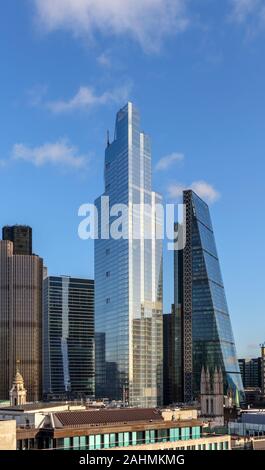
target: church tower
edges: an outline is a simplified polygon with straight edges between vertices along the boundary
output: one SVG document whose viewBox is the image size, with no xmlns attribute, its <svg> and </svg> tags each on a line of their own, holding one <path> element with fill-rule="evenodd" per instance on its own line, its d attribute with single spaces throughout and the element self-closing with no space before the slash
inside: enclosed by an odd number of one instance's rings
<svg viewBox="0 0 265 470">
<path fill-rule="evenodd" d="M 223 375 L 222 371 L 216 368 L 215 369 L 212 378 L 208 367 L 205 372 L 205 370 L 203 366 L 201 373 L 201 416 L 205 418 L 209 421 L 219 425 L 223 425 L 224 419 L 224 411 L 223 407 L 224 403 L 224 394 Z"/>
<path fill-rule="evenodd" d="M 10 405 L 13 406 L 17 406 L 26 404 L 26 401 L 27 391 L 24 386 L 24 380 L 22 376 L 19 371 L 19 366 L 18 368 L 19 361 L 17 361 L 17 367 L 16 372 L 10 392 Z"/>
</svg>

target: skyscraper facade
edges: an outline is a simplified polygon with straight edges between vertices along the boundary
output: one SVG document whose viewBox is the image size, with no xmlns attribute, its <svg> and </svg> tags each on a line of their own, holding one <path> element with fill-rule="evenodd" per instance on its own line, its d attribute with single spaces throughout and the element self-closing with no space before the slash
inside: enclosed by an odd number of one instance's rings
<svg viewBox="0 0 265 470">
<path fill-rule="evenodd" d="M 174 337 L 173 336 L 173 320 L 174 320 L 172 312 L 163 315 L 163 405 L 169 405 L 173 403 L 173 394 L 172 392 L 174 363 L 173 344 Z"/>
<path fill-rule="evenodd" d="M 152 191 L 151 150 L 149 137 L 140 131 L 140 120 L 138 112 L 131 102 L 117 113 L 114 142 L 108 143 L 105 154 L 105 193 L 96 202 L 100 222 L 107 199 L 110 209 L 110 225 L 112 229 L 121 229 L 117 220 L 123 209 L 123 231 L 123 236 L 113 236 L 113 231 L 108 237 L 109 227 L 105 220 L 99 229 L 99 239 L 95 241 L 95 316 L 96 338 L 101 341 L 96 349 L 105 363 L 97 360 L 96 383 L 96 393 L 117 400 L 122 400 L 132 406 L 152 407 L 162 403 L 163 359 L 162 277 L 162 242 L 155 234 L 161 230 L 161 221 L 154 210 L 157 203 L 161 203 L 161 197 Z M 101 351 L 104 344 L 105 351 Z"/>
<path fill-rule="evenodd" d="M 13 253 L 13 241 L 0 241 L 0 399 L 5 400 L 9 398 L 9 393 L 16 370 L 16 362 L 20 360 L 20 369 L 24 379 L 29 401 L 37 401 L 41 399 L 42 393 L 42 275 L 43 263 L 42 259 L 35 255 L 22 255 Z"/>
<path fill-rule="evenodd" d="M 94 346 L 94 280 L 80 279 L 65 276 L 55 277 L 51 276 L 44 279 L 44 285 L 43 306 L 44 310 L 43 337 L 43 356 L 44 360 L 43 375 L 43 392 L 45 397 L 62 398 L 77 398 L 94 397 L 95 389 Z"/>
<path fill-rule="evenodd" d="M 7 226 L 3 227 L 2 232 L 2 236 L 3 240 L 8 240 L 13 242 L 13 255 L 32 255 L 32 228 L 28 226 L 14 225 L 16 226 Z"/>
<path fill-rule="evenodd" d="M 243 383 L 244 388 L 251 388 L 255 387 L 260 388 L 262 387 L 262 359 L 263 358 L 259 357 L 258 358 L 244 359 L 239 359 L 239 366 Z"/>
<path fill-rule="evenodd" d="M 220 268 L 209 209 L 206 203 L 192 191 L 184 191 L 183 201 L 186 207 L 186 245 L 183 251 L 175 252 L 175 309 L 178 328 L 182 332 L 177 348 L 182 354 L 176 354 L 175 360 L 177 369 L 181 371 L 182 398 L 185 402 L 189 402 L 198 396 L 200 392 L 200 380 L 202 368 L 208 369 L 212 374 L 215 368 L 223 370 L 225 391 L 229 390 L 237 402 L 244 397 L 242 382 L 240 373 L 227 303 Z"/>
</svg>

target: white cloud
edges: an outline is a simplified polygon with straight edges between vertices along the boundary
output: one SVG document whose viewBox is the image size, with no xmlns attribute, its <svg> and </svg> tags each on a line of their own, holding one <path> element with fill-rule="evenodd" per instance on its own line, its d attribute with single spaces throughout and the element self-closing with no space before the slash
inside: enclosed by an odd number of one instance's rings
<svg viewBox="0 0 265 470">
<path fill-rule="evenodd" d="M 162 170 L 166 170 L 171 167 L 174 163 L 182 161 L 184 158 L 184 154 L 175 152 L 171 154 L 164 157 L 159 160 L 155 168 L 159 171 Z"/>
<path fill-rule="evenodd" d="M 197 181 L 192 183 L 191 188 L 196 194 L 206 201 L 210 203 L 214 203 L 215 202 L 219 199 L 220 195 L 220 193 L 210 184 L 204 181 Z"/>
<path fill-rule="evenodd" d="M 168 188 L 168 194 L 171 199 L 177 199 L 181 197 L 184 190 L 187 189 L 191 189 L 200 197 L 204 200 L 209 203 L 213 203 L 217 201 L 220 197 L 220 193 L 210 184 L 204 181 L 194 181 L 190 186 L 186 186 L 182 184 L 171 184 Z"/>
<path fill-rule="evenodd" d="M 190 0 L 33 0 L 36 8 L 37 17 L 46 31 L 50 32 L 60 29 L 68 30 L 76 36 L 86 35 L 92 40 L 95 34 L 99 32 L 104 35 L 114 35 L 118 36 L 127 34 L 134 39 L 146 50 L 158 50 L 165 36 L 173 35 L 186 29 L 189 23 L 187 15 L 187 5 Z"/>
<path fill-rule="evenodd" d="M 248 35 L 252 35 L 263 28 L 264 28 L 265 24 L 265 7 L 264 0 L 230 0 L 232 7 L 232 11 L 230 17 L 231 20 L 239 24 L 247 24 Z"/>
<path fill-rule="evenodd" d="M 12 152 L 11 158 L 17 160 L 23 160 L 32 164 L 38 167 L 40 167 L 46 164 L 50 164 L 63 167 L 68 167 L 76 169 L 80 169 L 85 167 L 87 163 L 87 157 L 79 154 L 77 148 L 69 144 L 66 138 L 53 143 L 46 143 L 38 147 L 30 147 L 22 143 L 14 145 Z"/>
<path fill-rule="evenodd" d="M 50 110 L 55 113 L 60 113 L 69 112 L 80 109 L 89 110 L 93 107 L 103 105 L 114 103 L 119 105 L 123 103 L 128 100 L 129 91 L 131 86 L 127 85 L 119 88 L 117 88 L 111 91 L 107 91 L 99 95 L 97 95 L 92 87 L 80 87 L 77 93 L 73 97 L 68 100 L 61 100 L 48 102 L 45 106 Z"/>
<path fill-rule="evenodd" d="M 180 183 L 176 183 L 174 184 L 170 184 L 167 191 L 170 198 L 171 199 L 176 199 L 181 198 L 183 191 L 188 188 L 184 185 Z"/>
</svg>

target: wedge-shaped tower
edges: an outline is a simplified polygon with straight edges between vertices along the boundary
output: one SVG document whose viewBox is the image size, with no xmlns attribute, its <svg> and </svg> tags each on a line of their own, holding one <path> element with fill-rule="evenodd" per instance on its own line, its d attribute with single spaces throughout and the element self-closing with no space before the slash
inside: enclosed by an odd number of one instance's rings
<svg viewBox="0 0 265 470">
<path fill-rule="evenodd" d="M 222 370 L 224 378 L 224 391 L 233 390 L 234 400 L 243 399 L 244 394 L 238 362 L 233 334 L 217 252 L 210 214 L 207 204 L 192 191 L 184 191 L 183 201 L 186 206 L 186 245 L 184 250 L 175 253 L 175 320 L 178 324 L 181 334 L 176 338 L 175 371 L 181 370 L 181 396 L 175 397 L 178 401 L 182 400 L 188 402 L 198 397 L 200 390 L 200 383 L 202 367 L 213 372 L 216 368 Z"/>
</svg>

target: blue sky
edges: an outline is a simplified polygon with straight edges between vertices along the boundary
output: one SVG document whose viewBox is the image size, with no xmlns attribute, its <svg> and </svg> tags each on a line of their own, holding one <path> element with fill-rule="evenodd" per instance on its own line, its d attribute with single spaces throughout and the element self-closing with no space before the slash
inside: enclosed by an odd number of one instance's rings
<svg viewBox="0 0 265 470">
<path fill-rule="evenodd" d="M 50 273 L 89 277 L 93 275 L 93 244 L 79 240 L 77 232 L 79 220 L 77 214 L 80 204 L 94 200 L 103 190 L 103 160 L 107 129 L 113 130 L 116 111 L 129 99 L 135 102 L 141 113 L 143 129 L 150 134 L 152 141 L 154 172 L 154 189 L 162 192 L 167 201 L 176 200 L 181 188 L 191 186 L 210 202 L 218 248 L 237 347 L 239 355 L 252 356 L 258 354 L 258 344 L 265 340 L 264 222 L 265 76 L 265 6 L 263 0 L 10 0 L 1 6 L 0 27 L 1 81 L 0 98 L 0 224 L 26 223 L 34 228 L 34 251 L 43 256 Z M 165 311 L 169 311 L 173 290 L 173 263 L 171 254 L 165 253 Z"/>
</svg>

